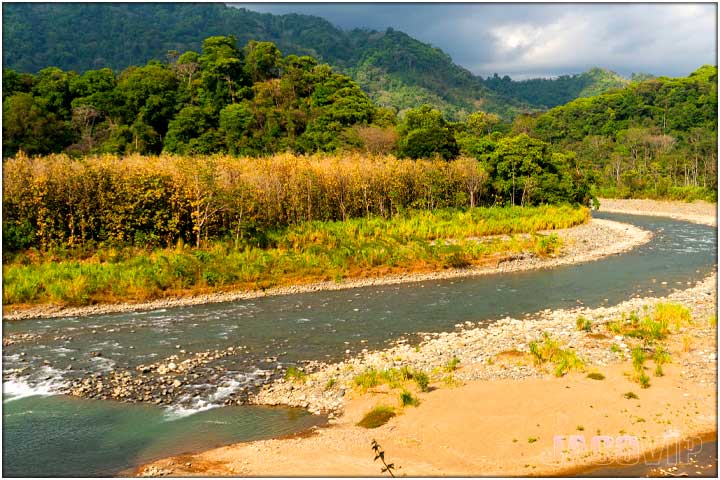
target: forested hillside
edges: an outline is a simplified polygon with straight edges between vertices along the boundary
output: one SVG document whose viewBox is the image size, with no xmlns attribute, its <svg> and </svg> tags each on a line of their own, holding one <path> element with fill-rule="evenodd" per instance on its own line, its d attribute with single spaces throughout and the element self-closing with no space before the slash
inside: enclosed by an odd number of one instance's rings
<svg viewBox="0 0 720 480">
<path fill-rule="evenodd" d="M 497 75 L 485 79 L 485 85 L 506 97 L 518 99 L 532 105 L 549 108 L 567 103 L 577 98 L 596 96 L 609 90 L 626 87 L 630 82 L 626 79 L 613 72 L 599 68 L 594 68 L 585 73 L 574 75 L 563 75 L 553 79 L 539 78 L 520 81 L 512 81 L 509 76 L 501 77 Z"/>
<path fill-rule="evenodd" d="M 562 104 L 577 97 L 598 93 L 623 84 L 619 78 L 598 70 L 575 76 L 515 82 L 506 77 L 491 77 L 485 80 L 454 64 L 448 55 L 403 33 L 389 29 L 384 32 L 360 30 L 342 31 L 321 18 L 294 14 L 278 16 L 229 7 L 222 4 L 173 4 L 163 3 L 121 4 L 28 3 L 3 5 L 3 66 L 25 73 L 35 73 L 51 65 L 80 73 L 90 69 L 109 68 L 120 71 L 132 65 L 142 65 L 151 60 L 166 61 L 168 51 L 199 51 L 202 40 L 210 36 L 234 35 L 240 46 L 251 40 L 274 42 L 284 54 L 309 55 L 352 77 L 376 104 L 402 111 L 428 103 L 439 109 L 450 119 L 463 119 L 470 113 L 479 109 L 496 113 L 507 120 L 520 112 L 536 111 Z"/>
<path fill-rule="evenodd" d="M 717 66 L 703 66 L 686 78 L 672 78 L 662 77 L 633 83 L 626 88 L 606 93 L 595 97 L 578 99 L 549 111 L 536 118 L 524 117 L 516 120 L 516 129 L 523 129 L 544 140 L 576 152 L 581 163 L 596 172 L 598 184 L 605 195 L 636 196 L 685 196 L 694 189 L 702 196 L 717 197 Z"/>
</svg>

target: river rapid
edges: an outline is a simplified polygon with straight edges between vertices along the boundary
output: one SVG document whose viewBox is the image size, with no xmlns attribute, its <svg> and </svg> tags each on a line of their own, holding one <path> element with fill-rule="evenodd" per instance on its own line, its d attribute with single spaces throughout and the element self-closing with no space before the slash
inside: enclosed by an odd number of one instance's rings
<svg viewBox="0 0 720 480">
<path fill-rule="evenodd" d="M 251 300 L 98 316 L 29 320 L 3 323 L 4 336 L 28 334 L 33 338 L 3 348 L 3 476 L 108 476 L 157 458 L 247 440 L 274 437 L 301 431 L 324 423 L 326 418 L 298 409 L 234 405 L 290 367 L 312 361 L 336 361 L 369 349 L 380 349 L 402 337 L 418 342 L 420 333 L 452 330 L 456 324 L 468 321 L 489 323 L 506 316 L 517 317 L 548 308 L 613 305 L 633 296 L 661 296 L 705 277 L 717 267 L 717 240 L 715 228 L 668 219 L 618 214 L 594 213 L 595 217 L 630 223 L 654 233 L 652 241 L 625 253 L 592 262 L 550 269 L 454 279 L 260 298 Z M 232 347 L 234 353 L 203 364 L 193 376 L 184 377 L 178 393 L 168 405 L 80 399 L 59 394 L 71 382 L 89 374 L 102 374 L 115 370 L 131 370 L 177 355 L 226 350 Z"/>
</svg>

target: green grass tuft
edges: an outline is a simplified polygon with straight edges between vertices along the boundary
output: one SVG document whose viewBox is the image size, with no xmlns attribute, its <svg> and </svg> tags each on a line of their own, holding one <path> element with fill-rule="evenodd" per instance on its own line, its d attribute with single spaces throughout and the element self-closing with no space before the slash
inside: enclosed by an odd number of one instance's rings
<svg viewBox="0 0 720 480">
<path fill-rule="evenodd" d="M 403 407 L 410 406 L 418 406 L 420 402 L 417 398 L 412 395 L 409 391 L 405 390 L 404 389 L 402 393 L 401 391 L 400 397 L 401 403 Z"/>
<path fill-rule="evenodd" d="M 376 406 L 363 417 L 357 424 L 357 426 L 370 429 L 377 428 L 383 425 L 396 415 L 395 411 L 392 407 L 384 406 Z"/>
</svg>

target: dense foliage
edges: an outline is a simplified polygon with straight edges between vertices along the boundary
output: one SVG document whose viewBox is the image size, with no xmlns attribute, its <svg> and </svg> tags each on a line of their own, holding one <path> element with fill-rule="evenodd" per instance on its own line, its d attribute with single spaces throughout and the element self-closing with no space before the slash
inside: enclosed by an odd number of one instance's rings
<svg viewBox="0 0 720 480">
<path fill-rule="evenodd" d="M 273 43 L 250 41 L 241 52 L 232 37 L 210 37 L 203 42 L 201 54 L 192 51 L 173 55 L 168 63 L 152 61 L 143 67 L 129 67 L 117 76 L 108 68 L 86 71 L 83 75 L 53 67 L 45 68 L 36 75 L 20 74 L 10 69 L 3 72 L 3 144 L 5 156 L 21 150 L 31 155 L 64 151 L 71 153 L 158 153 L 162 151 L 190 154 L 226 151 L 236 154 L 259 154 L 288 150 L 300 152 L 332 151 L 344 145 L 362 144 L 350 127 L 375 125 L 378 129 L 394 122 L 394 114 L 377 108 L 350 78 L 333 72 L 329 66 L 320 64 L 311 57 L 283 56 Z"/>
<path fill-rule="evenodd" d="M 49 66 L 80 72 L 107 67 L 118 71 L 153 60 L 164 61 L 168 51 L 199 51 L 203 40 L 208 37 L 234 35 L 241 45 L 253 40 L 273 42 L 285 54 L 313 57 L 352 77 L 376 104 L 402 111 L 430 103 L 449 119 L 458 120 L 479 109 L 496 113 L 507 120 L 519 112 L 533 111 L 562 104 L 579 96 L 591 95 L 619 85 L 619 78 L 593 71 L 577 76 L 515 82 L 507 78 L 492 77 L 485 80 L 454 64 L 446 53 L 392 29 L 382 32 L 363 30 L 342 31 L 321 18 L 301 15 L 279 15 L 262 14 L 219 4 L 123 3 L 90 4 L 56 3 L 10 3 L 3 6 L 3 66 L 24 73 L 35 73 Z"/>
<path fill-rule="evenodd" d="M 92 249 L 99 245 L 172 246 L 180 240 L 201 246 L 205 241 L 224 238 L 263 245 L 271 229 L 316 220 L 345 220 L 355 217 L 391 217 L 411 209 L 432 210 L 449 207 L 461 208 L 493 204 L 588 203 L 588 183 L 569 174 L 565 156 L 552 153 L 544 142 L 521 136 L 502 139 L 481 163 L 468 157 L 449 162 L 442 160 L 399 160 L 391 156 L 369 156 L 357 154 L 342 156 L 296 156 L 288 154 L 259 159 L 223 156 L 95 157 L 72 159 L 64 155 L 30 158 L 22 156 L 7 160 L 4 166 L 3 199 L 3 245 L 6 253 L 34 247 L 46 251 L 56 249 Z"/>
<path fill-rule="evenodd" d="M 588 221 L 589 213 L 586 208 L 565 206 L 478 208 L 465 211 L 447 209 L 432 211 L 413 211 L 387 219 L 380 217 L 353 219 L 342 222 L 310 222 L 269 232 L 264 246 L 243 239 L 239 242 L 216 241 L 205 249 L 193 249 L 181 243 L 167 249 L 101 248 L 82 256 L 20 254 L 3 265 L 3 304 L 50 302 L 76 305 L 112 301 L 138 301 L 179 294 L 189 291 L 205 291 L 220 288 L 264 289 L 275 286 L 351 278 L 371 277 L 396 272 L 421 272 L 497 261 L 520 252 L 533 251 L 540 255 L 552 254 L 559 245 L 557 237 L 534 234 L 539 229 L 567 228 Z M 478 241 L 472 237 L 501 234 L 511 236 Z M 534 235 L 514 235 L 528 232 Z"/>
<path fill-rule="evenodd" d="M 524 117 L 516 122 L 517 129 L 526 129 L 539 138 L 576 153 L 580 167 L 589 172 L 594 172 L 600 193 L 607 195 L 688 198 L 702 197 L 712 199 L 717 198 L 717 67 L 703 66 L 686 78 L 670 78 L 662 77 L 633 83 L 626 88 L 590 98 L 579 99 L 551 110 L 535 119 Z"/>
</svg>

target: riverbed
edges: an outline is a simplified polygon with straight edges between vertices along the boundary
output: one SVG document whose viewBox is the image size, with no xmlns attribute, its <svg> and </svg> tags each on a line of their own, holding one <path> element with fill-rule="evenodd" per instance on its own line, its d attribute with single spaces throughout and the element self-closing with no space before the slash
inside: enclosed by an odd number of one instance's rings
<svg viewBox="0 0 720 480">
<path fill-rule="evenodd" d="M 327 291 L 137 313 L 31 320 L 4 324 L 4 335 L 34 334 L 32 339 L 4 347 L 4 429 L 3 474 L 8 475 L 109 475 L 154 458 L 250 439 L 273 437 L 302 430 L 324 422 L 324 418 L 296 409 L 243 406 L 222 407 L 240 388 L 249 393 L 278 377 L 289 365 L 303 365 L 308 361 L 337 361 L 357 355 L 364 349 L 381 349 L 402 336 L 415 343 L 419 332 L 444 332 L 465 321 L 488 325 L 505 316 L 517 317 L 544 309 L 613 305 L 632 296 L 661 296 L 701 279 L 714 270 L 717 252 L 714 228 L 661 218 L 599 213 L 598 217 L 627 222 L 653 232 L 653 240 L 629 252 L 590 263 L 494 276 L 440 280 L 335 291 Z M 83 375 L 136 367 L 172 356 L 229 348 L 242 352 L 213 361 L 198 378 L 182 384 L 180 400 L 166 406 L 77 399 L 56 395 L 69 380 Z"/>
</svg>

